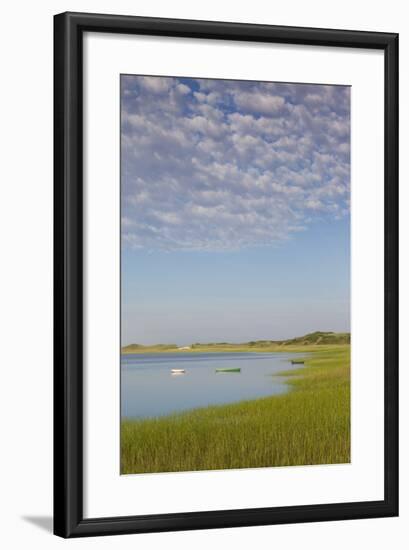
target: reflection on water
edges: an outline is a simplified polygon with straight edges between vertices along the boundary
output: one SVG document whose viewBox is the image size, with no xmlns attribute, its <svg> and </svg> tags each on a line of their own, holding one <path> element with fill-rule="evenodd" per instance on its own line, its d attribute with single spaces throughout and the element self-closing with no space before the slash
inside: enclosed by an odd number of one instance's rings
<svg viewBox="0 0 409 550">
<path fill-rule="evenodd" d="M 284 393 L 289 389 L 284 376 L 270 376 L 281 371 L 299 368 L 302 365 L 292 365 L 290 359 L 300 357 L 297 353 L 197 353 L 179 352 L 181 353 L 139 354 L 129 354 L 121 356 L 121 417 L 151 417 L 165 415 L 203 406 L 229 403 L 277 394 Z M 239 372 L 216 372 L 217 369 L 240 369 Z"/>
</svg>

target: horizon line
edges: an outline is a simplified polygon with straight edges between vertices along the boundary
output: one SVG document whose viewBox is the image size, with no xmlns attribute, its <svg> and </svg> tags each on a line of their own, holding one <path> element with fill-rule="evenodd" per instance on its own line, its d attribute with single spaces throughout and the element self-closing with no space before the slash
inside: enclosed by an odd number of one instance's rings
<svg viewBox="0 0 409 550">
<path fill-rule="evenodd" d="M 296 336 L 288 338 L 276 339 L 252 339 L 238 342 L 226 341 L 210 341 L 202 342 L 196 341 L 189 344 L 180 345 L 173 342 L 164 342 L 149 344 L 145 344 L 133 342 L 128 344 L 121 345 L 121 349 L 132 346 L 148 347 L 165 346 L 172 346 L 181 347 L 199 345 L 237 345 L 254 343 L 265 342 L 275 343 L 286 342 L 292 340 L 306 338 L 315 335 L 347 335 L 352 336 L 350 331 L 339 332 L 329 331 L 323 331 L 317 330 L 300 336 Z"/>
</svg>

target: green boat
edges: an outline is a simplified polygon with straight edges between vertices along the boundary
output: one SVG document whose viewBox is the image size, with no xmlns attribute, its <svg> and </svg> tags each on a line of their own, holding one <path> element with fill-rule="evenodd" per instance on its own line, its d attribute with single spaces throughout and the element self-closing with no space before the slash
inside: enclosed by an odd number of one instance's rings
<svg viewBox="0 0 409 550">
<path fill-rule="evenodd" d="M 232 372 L 238 373 L 236 372 L 241 372 L 241 369 L 239 368 L 228 368 L 222 369 L 224 368 L 222 368 L 216 369 L 216 372 L 223 372 L 227 373 Z"/>
<path fill-rule="evenodd" d="M 294 364 L 304 364 L 304 360 L 291 360 L 291 363 Z"/>
</svg>

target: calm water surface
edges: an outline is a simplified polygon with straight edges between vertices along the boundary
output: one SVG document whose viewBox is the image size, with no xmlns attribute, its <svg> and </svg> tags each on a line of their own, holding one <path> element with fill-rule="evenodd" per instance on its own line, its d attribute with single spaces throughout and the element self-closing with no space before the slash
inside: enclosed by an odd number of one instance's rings
<svg viewBox="0 0 409 550">
<path fill-rule="evenodd" d="M 121 356 L 121 417 L 142 418 L 160 416 L 204 406 L 229 403 L 288 392 L 289 387 L 284 376 L 271 376 L 281 371 L 300 368 L 300 365 L 292 365 L 290 359 L 299 358 L 301 354 L 291 353 L 197 353 L 181 352 L 166 354 L 129 354 Z M 216 373 L 218 368 L 241 368 L 240 373 Z M 172 374 L 171 369 L 185 369 L 185 374 Z"/>
</svg>

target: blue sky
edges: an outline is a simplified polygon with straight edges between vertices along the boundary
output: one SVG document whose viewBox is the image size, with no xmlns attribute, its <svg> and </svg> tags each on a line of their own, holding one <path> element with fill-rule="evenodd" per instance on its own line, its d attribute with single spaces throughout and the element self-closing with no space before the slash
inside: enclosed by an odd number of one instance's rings
<svg viewBox="0 0 409 550">
<path fill-rule="evenodd" d="M 349 330 L 349 308 L 350 91 L 350 87 L 122 75 L 121 79 L 122 343 L 178 343 L 287 338 L 315 330 Z"/>
</svg>

